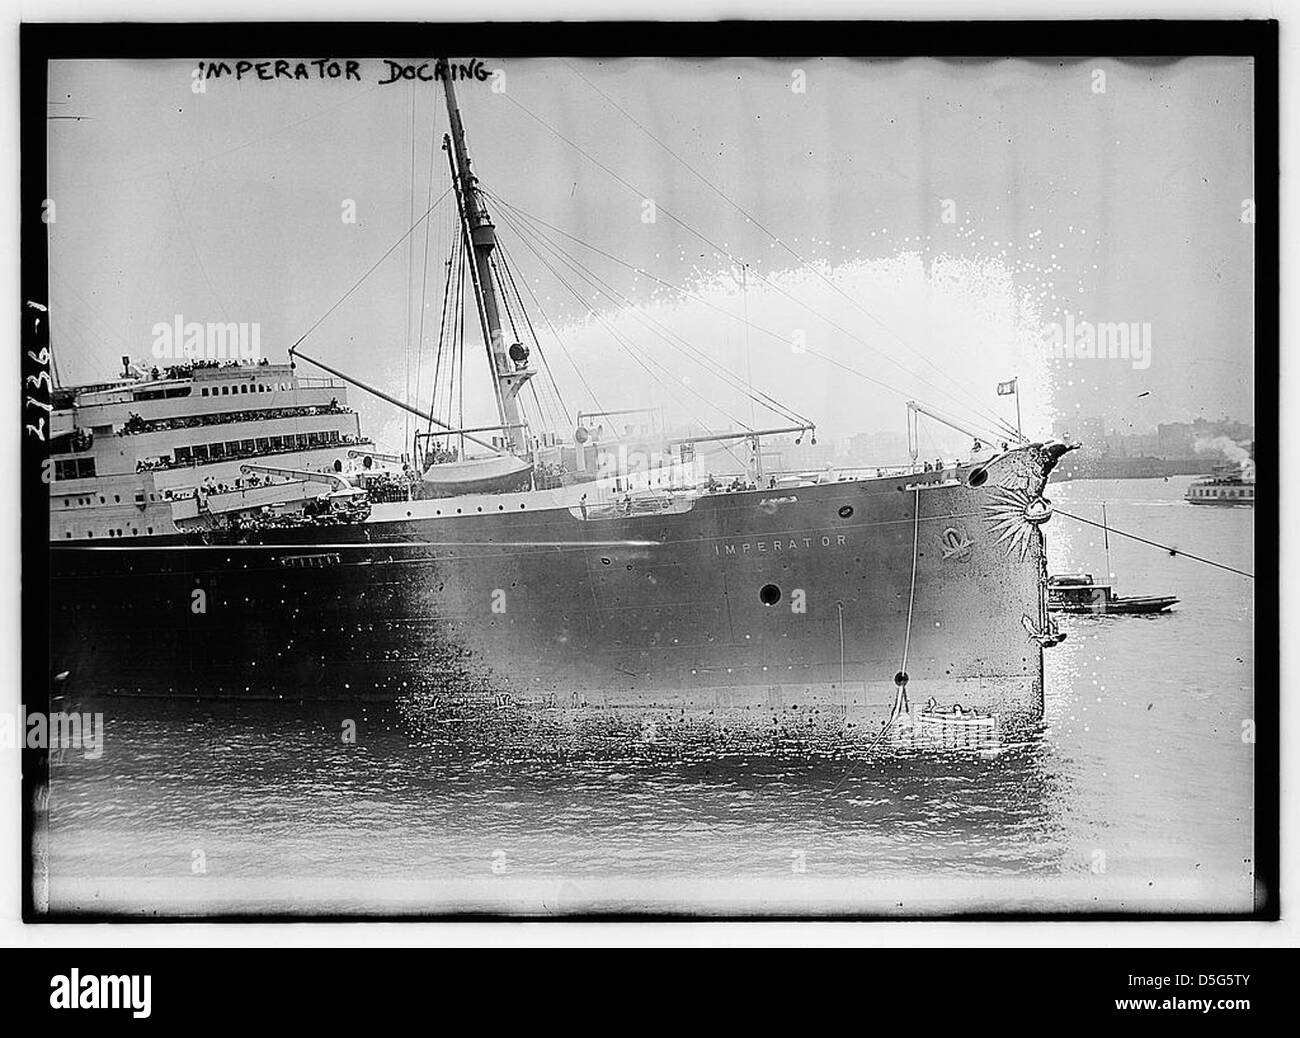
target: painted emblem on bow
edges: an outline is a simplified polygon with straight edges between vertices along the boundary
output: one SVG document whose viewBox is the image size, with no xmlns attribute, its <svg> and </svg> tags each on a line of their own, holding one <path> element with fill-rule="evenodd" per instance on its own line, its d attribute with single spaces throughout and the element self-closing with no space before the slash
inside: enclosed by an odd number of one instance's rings
<svg viewBox="0 0 1300 1038">
<path fill-rule="evenodd" d="M 942 557 L 945 560 L 952 560 L 964 563 L 970 560 L 972 552 L 973 542 L 967 538 L 963 531 L 955 527 L 947 527 L 940 536 Z"/>
<path fill-rule="evenodd" d="M 1037 493 L 1031 493 L 1028 487 L 1024 489 L 999 487 L 991 491 L 985 509 L 985 519 L 992 525 L 992 532 L 998 535 L 993 543 L 1006 545 L 1007 554 L 1013 554 L 1024 560 L 1036 542 L 1041 545 L 1041 534 L 1037 533 L 1038 528 L 1050 518 L 1052 511 L 1050 502 Z"/>
</svg>

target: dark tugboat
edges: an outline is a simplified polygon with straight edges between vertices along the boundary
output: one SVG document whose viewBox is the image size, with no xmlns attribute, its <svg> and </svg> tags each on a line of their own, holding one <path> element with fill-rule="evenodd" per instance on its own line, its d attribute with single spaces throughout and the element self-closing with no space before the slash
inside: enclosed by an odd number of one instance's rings
<svg viewBox="0 0 1300 1038">
<path fill-rule="evenodd" d="M 1091 574 L 1074 575 L 1053 575 L 1048 582 L 1048 607 L 1050 611 L 1071 614 L 1149 614 L 1166 612 L 1179 601 L 1174 596 L 1142 596 L 1126 597 L 1115 594 L 1111 585 L 1095 583 Z"/>
<path fill-rule="evenodd" d="M 1141 615 L 1167 612 L 1179 600 L 1172 596 L 1120 596 L 1114 593 L 1112 585 L 1096 583 L 1090 573 L 1072 575 L 1052 575 L 1048 582 L 1048 609 L 1053 612 L 1088 615 Z M 1106 555 L 1107 573 L 1111 572 L 1109 548 L 1109 530 L 1106 514 L 1106 505 L 1102 503 L 1102 525 Z"/>
</svg>

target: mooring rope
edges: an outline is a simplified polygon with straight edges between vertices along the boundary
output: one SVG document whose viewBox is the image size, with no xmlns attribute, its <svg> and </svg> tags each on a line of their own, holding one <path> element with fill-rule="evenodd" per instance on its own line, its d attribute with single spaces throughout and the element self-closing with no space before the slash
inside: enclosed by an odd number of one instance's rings
<svg viewBox="0 0 1300 1038">
<path fill-rule="evenodd" d="M 910 638 L 912 627 L 919 548 L 919 511 L 920 489 L 919 485 L 914 488 L 914 537 L 908 610 L 904 646 L 900 671 L 902 678 L 902 686 L 906 685 L 907 677 L 906 673 L 910 644 Z"/>
<path fill-rule="evenodd" d="M 914 491 L 913 551 L 907 617 L 901 666 L 894 679 L 896 687 L 895 700 L 889 717 L 885 725 L 866 748 L 867 752 L 872 750 L 892 728 L 904 711 L 907 700 L 906 688 L 908 681 L 907 666 L 910 649 L 910 639 L 913 621 L 917 572 L 919 553 L 919 513 L 920 489 L 918 485 Z"/>
<path fill-rule="evenodd" d="M 840 667 L 840 682 L 841 690 L 845 689 L 845 649 L 843 615 L 844 611 L 843 602 L 837 602 L 839 633 Z"/>
<path fill-rule="evenodd" d="M 1223 563 L 1184 551 L 1174 546 L 1159 543 L 1125 531 L 1108 524 L 1103 524 L 1074 514 L 1057 507 L 1053 507 L 1056 513 L 1105 531 L 1129 538 L 1166 551 L 1172 556 L 1180 556 L 1237 574 L 1254 580 L 1254 574 Z"/>
</svg>

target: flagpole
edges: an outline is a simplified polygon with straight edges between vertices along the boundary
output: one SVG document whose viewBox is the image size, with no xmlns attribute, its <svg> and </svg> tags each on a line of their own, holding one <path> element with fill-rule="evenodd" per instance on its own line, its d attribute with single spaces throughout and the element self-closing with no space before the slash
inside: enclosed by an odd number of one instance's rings
<svg viewBox="0 0 1300 1038">
<path fill-rule="evenodd" d="M 1013 394 L 1016 401 L 1017 423 L 1017 434 L 1023 441 L 1023 435 L 1021 423 L 1021 410 L 1018 389 L 1018 376 L 1013 379 Z"/>
</svg>

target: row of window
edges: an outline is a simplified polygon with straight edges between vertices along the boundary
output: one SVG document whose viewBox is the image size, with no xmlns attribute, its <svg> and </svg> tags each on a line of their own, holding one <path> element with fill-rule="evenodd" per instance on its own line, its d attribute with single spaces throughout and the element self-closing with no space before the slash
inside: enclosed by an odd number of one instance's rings
<svg viewBox="0 0 1300 1038">
<path fill-rule="evenodd" d="M 76 497 L 63 497 L 63 507 L 68 508 L 79 506 L 89 506 L 94 504 L 94 496 Z M 134 498 L 137 507 L 145 504 L 146 495 L 143 490 L 136 490 Z M 97 497 L 100 505 L 107 504 L 106 495 L 101 494 Z M 159 496 L 155 493 L 148 493 L 148 500 L 157 501 Z M 121 504 L 121 494 L 113 494 L 113 502 Z"/>
<path fill-rule="evenodd" d="M 288 383 L 265 384 L 261 383 L 233 383 L 201 388 L 201 396 L 235 395 L 289 390 L 293 387 Z"/>
<path fill-rule="evenodd" d="M 1254 489 L 1240 488 L 1200 488 L 1193 487 L 1191 491 L 1192 497 L 1225 498 L 1250 498 L 1254 496 Z"/>
<path fill-rule="evenodd" d="M 141 401 L 186 397 L 191 395 L 191 387 L 173 387 L 161 390 L 147 390 L 135 392 L 132 400 Z"/>
<path fill-rule="evenodd" d="M 124 528 L 110 528 L 107 532 L 110 538 L 128 536 L 125 532 Z M 139 536 L 139 529 L 135 527 L 131 527 L 130 535 L 135 536 Z M 95 535 L 94 530 L 87 529 L 87 539 L 93 539 Z M 74 536 L 71 530 L 66 530 L 65 535 L 66 539 L 70 539 Z M 146 526 L 146 533 L 152 536 L 153 532 L 152 526 Z"/>
<path fill-rule="evenodd" d="M 340 433 L 335 430 L 324 431 L 204 444 L 174 448 L 175 461 L 182 463 L 197 461 L 219 460 L 229 457 L 248 456 L 252 454 L 330 445 L 340 443 Z"/>
</svg>

